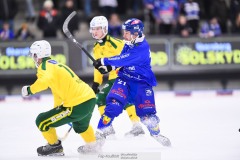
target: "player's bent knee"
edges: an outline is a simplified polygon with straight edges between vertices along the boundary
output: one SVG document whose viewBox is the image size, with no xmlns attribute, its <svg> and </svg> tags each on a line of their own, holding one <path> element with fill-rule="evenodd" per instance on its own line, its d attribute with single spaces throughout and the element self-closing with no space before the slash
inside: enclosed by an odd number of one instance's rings
<svg viewBox="0 0 240 160">
<path fill-rule="evenodd" d="M 39 128 L 43 121 L 45 120 L 44 115 L 43 113 L 40 113 L 37 117 L 35 121 L 37 127 L 41 130 L 40 128 Z"/>
</svg>

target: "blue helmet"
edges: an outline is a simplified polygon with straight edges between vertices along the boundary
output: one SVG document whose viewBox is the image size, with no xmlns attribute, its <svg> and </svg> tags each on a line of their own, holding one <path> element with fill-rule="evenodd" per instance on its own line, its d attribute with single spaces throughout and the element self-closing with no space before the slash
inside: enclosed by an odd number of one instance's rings
<svg viewBox="0 0 240 160">
<path fill-rule="evenodd" d="M 134 18 L 132 18 L 124 22 L 123 26 L 122 24 L 122 29 L 125 30 L 130 31 L 132 35 L 137 32 L 140 37 L 142 36 L 144 28 L 144 25 L 141 20 Z"/>
</svg>

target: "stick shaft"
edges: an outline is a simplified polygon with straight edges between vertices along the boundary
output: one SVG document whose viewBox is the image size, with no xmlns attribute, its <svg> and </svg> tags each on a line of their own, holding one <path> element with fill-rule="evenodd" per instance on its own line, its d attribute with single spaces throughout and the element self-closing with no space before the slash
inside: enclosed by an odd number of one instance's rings
<svg viewBox="0 0 240 160">
<path fill-rule="evenodd" d="M 76 11 L 73 11 L 66 19 L 64 22 L 63 27 L 64 28 L 62 28 L 65 35 L 79 48 L 94 62 L 96 61 L 86 49 L 75 39 L 71 33 L 68 28 L 68 25 L 70 21 L 77 13 Z"/>
</svg>

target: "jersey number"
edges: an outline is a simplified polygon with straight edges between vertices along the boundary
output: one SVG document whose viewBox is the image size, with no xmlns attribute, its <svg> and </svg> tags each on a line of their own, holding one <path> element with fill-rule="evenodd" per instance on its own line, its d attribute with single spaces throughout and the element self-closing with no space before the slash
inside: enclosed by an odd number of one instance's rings
<svg viewBox="0 0 240 160">
<path fill-rule="evenodd" d="M 118 84 L 126 85 L 126 82 L 121 80 L 122 79 L 118 79 L 118 83 L 117 81 Z"/>
</svg>

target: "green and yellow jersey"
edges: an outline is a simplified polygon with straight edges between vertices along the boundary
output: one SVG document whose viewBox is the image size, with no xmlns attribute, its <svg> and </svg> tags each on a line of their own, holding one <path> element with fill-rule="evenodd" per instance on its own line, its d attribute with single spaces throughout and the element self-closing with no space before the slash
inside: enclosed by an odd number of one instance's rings
<svg viewBox="0 0 240 160">
<path fill-rule="evenodd" d="M 120 54 L 123 48 L 124 44 L 125 43 L 121 40 L 116 38 L 114 38 L 109 35 L 107 35 L 103 40 L 103 42 L 102 43 L 96 42 L 93 49 L 93 55 L 95 59 L 97 59 L 102 58 L 115 56 Z M 94 69 L 94 82 L 96 82 L 100 84 L 101 85 L 103 81 L 103 75 L 96 69 Z M 117 74 L 115 70 L 109 72 L 108 80 L 111 80 L 116 78 L 117 76 Z"/>
<path fill-rule="evenodd" d="M 37 80 L 30 86 L 30 90 L 31 94 L 35 94 L 36 93 L 48 89 L 46 88 L 50 88 L 52 92 L 54 99 L 54 107 L 56 107 L 62 105 L 65 107 L 72 107 L 82 103 L 88 100 L 96 97 L 95 93 L 93 91 L 90 86 L 81 80 L 70 68 L 63 64 L 61 64 L 49 58 L 44 58 L 43 61 L 37 70 Z"/>
</svg>

